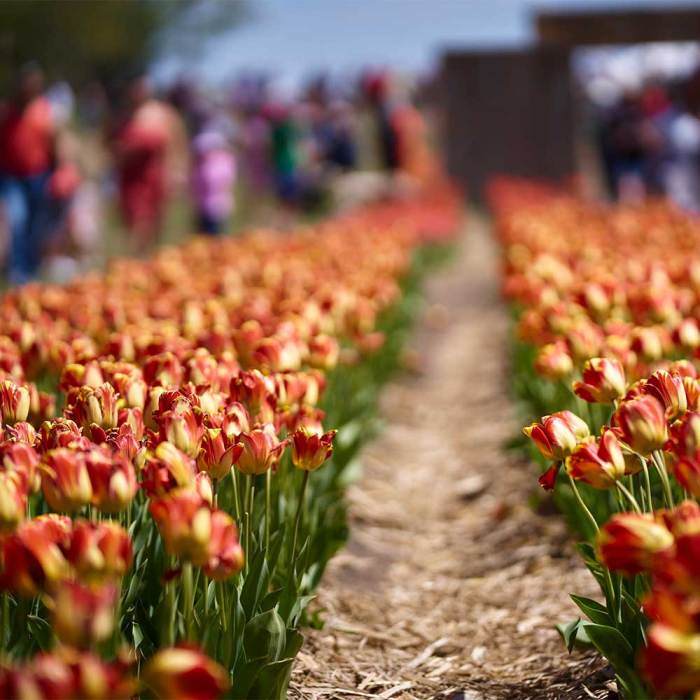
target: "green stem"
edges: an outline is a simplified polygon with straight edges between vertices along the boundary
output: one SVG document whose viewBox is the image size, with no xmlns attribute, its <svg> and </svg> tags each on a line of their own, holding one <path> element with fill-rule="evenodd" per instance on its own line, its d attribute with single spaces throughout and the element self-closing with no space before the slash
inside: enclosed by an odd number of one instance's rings
<svg viewBox="0 0 700 700">
<path fill-rule="evenodd" d="M 241 519 L 241 510 L 239 496 L 238 481 L 236 469 L 233 466 L 231 469 L 231 477 L 233 486 L 234 498 L 234 506 L 237 523 L 240 525 Z"/>
<path fill-rule="evenodd" d="M 595 518 L 583 500 L 574 479 L 568 474 L 569 481 L 577 501 L 580 507 L 584 512 L 586 516 L 592 525 L 596 533 L 600 532 L 599 531 L 599 527 L 597 522 Z"/>
<path fill-rule="evenodd" d="M 185 623 L 185 633 L 187 641 L 193 641 L 193 609 L 194 605 L 193 574 L 191 561 L 183 562 L 182 574 L 183 596 L 182 595 L 183 605 L 183 616 Z"/>
<path fill-rule="evenodd" d="M 303 478 L 295 519 L 293 534 L 291 554 L 292 560 L 292 572 L 296 558 L 296 549 L 299 527 L 305 498 L 305 494 L 309 478 L 310 472 L 305 470 L 303 474 Z"/>
<path fill-rule="evenodd" d="M 223 632 L 227 632 L 227 613 L 225 601 L 226 594 L 224 582 L 215 582 L 215 593 L 218 605 L 220 622 Z"/>
<path fill-rule="evenodd" d="M 271 507 L 271 469 L 268 469 L 266 473 L 266 489 L 265 512 L 265 554 L 268 555 L 270 543 L 270 529 Z"/>
<path fill-rule="evenodd" d="M 663 461 L 663 455 L 660 455 L 658 451 L 654 451 L 651 456 L 653 462 L 656 468 L 663 486 L 665 500 L 667 508 L 672 508 L 675 506 L 667 470 Z"/>
<path fill-rule="evenodd" d="M 636 513 L 642 513 L 639 505 L 633 495 L 624 485 L 621 481 L 616 481 L 616 486 L 619 490 L 627 499 L 633 508 Z"/>
<path fill-rule="evenodd" d="M 648 507 L 648 512 L 653 512 L 653 502 L 650 479 L 648 467 L 647 460 L 640 456 L 639 458 L 641 462 L 644 476 L 644 487 L 646 491 Z"/>
<path fill-rule="evenodd" d="M 250 508 L 250 497 L 252 489 L 252 475 L 246 475 L 244 501 L 244 533 L 245 549 L 244 553 L 245 557 L 245 571 L 248 571 L 251 557 L 250 554 L 250 531 L 251 527 Z"/>
</svg>

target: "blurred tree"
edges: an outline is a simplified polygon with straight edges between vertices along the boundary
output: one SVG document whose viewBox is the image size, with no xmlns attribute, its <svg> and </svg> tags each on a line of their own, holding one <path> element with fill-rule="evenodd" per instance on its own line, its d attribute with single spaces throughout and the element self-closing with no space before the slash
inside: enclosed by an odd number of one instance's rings
<svg viewBox="0 0 700 700">
<path fill-rule="evenodd" d="M 0 5 L 0 94 L 6 94 L 18 67 L 29 60 L 38 60 L 51 78 L 65 79 L 75 83 L 95 79 L 107 84 L 119 81 L 145 68 L 154 57 L 172 50 L 180 52 L 197 50 L 210 35 L 228 29 L 244 17 L 246 8 L 244 0 L 1 0 Z"/>
</svg>

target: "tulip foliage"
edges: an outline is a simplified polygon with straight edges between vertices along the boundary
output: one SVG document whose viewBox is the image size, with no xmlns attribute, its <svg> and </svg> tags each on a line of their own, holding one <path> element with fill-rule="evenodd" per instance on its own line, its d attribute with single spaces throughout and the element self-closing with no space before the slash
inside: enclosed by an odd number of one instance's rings
<svg viewBox="0 0 700 700">
<path fill-rule="evenodd" d="M 138 693 L 166 698 L 284 697 L 293 660 L 304 639 L 298 629 L 326 563 L 347 535 L 342 494 L 357 449 L 370 432 L 375 390 L 395 362 L 426 243 L 446 241 L 457 224 L 457 199 L 449 189 L 437 188 L 398 201 L 373 204 L 307 229 L 281 234 L 260 230 L 238 239 L 194 240 L 181 247 L 164 249 L 147 261 L 119 260 L 102 275 L 89 275 L 64 286 L 32 285 L 8 292 L 0 301 L 0 697 L 94 698 L 131 697 Z"/>
<path fill-rule="evenodd" d="M 685 696 L 700 692 L 700 394 L 697 360 L 700 356 L 700 220 L 662 201 L 633 206 L 594 206 L 564 192 L 529 182 L 499 181 L 492 184 L 491 199 L 505 255 L 504 291 L 518 309 L 515 380 L 530 409 L 546 416 L 524 429 L 545 468 L 539 484 L 553 491 L 558 504 L 585 539 L 579 550 L 601 587 L 603 602 L 571 596 L 587 619 L 575 621 L 561 630 L 568 644 L 591 643 L 613 664 L 620 689 L 627 698 Z"/>
</svg>

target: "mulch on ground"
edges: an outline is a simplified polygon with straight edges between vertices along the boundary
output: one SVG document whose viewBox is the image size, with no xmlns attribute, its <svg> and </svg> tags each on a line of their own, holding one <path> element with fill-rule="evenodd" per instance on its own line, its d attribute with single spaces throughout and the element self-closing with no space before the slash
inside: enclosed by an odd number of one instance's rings
<svg viewBox="0 0 700 700">
<path fill-rule="evenodd" d="M 381 405 L 386 428 L 363 454 L 364 475 L 350 490 L 351 541 L 332 562 L 314 604 L 325 624 L 321 630 L 305 630 L 306 641 L 295 666 L 289 697 L 300 700 L 368 698 L 477 700 L 483 698 L 615 698 L 615 686 L 607 665 L 592 652 L 568 654 L 554 626 L 578 616 L 568 593 L 596 596 L 595 582 L 577 558 L 561 518 L 537 514 L 528 504 L 537 482 L 531 465 L 502 447 L 521 428 L 508 394 L 507 354 L 509 326 L 507 313 L 498 296 L 498 256 L 482 220 L 472 220 L 452 265 L 428 283 L 426 309 L 412 342 L 423 362 L 420 372 L 404 376 L 387 386 Z"/>
</svg>

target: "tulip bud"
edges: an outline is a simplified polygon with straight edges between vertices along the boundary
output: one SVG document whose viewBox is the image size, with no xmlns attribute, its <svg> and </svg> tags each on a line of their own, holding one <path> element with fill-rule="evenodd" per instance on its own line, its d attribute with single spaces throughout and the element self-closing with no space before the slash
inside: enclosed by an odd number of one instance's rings
<svg viewBox="0 0 700 700">
<path fill-rule="evenodd" d="M 244 554 L 239 539 L 236 524 L 230 516 L 222 511 L 217 510 L 212 513 L 211 520 L 211 533 L 209 547 L 208 559 L 203 568 L 204 573 L 209 577 L 218 581 L 226 579 L 242 570 L 244 563 Z"/>
<path fill-rule="evenodd" d="M 694 350 L 700 346 L 700 329 L 696 320 L 692 318 L 684 318 L 673 331 L 672 338 L 675 344 L 686 350 Z"/>
<path fill-rule="evenodd" d="M 320 435 L 302 428 L 294 432 L 291 437 L 292 449 L 292 462 L 299 469 L 306 471 L 316 471 L 332 455 L 333 449 L 332 443 L 337 431 L 332 430 Z"/>
<path fill-rule="evenodd" d="M 126 406 L 126 407 L 144 409 L 148 392 L 148 387 L 145 381 L 139 376 L 116 373 L 113 378 L 112 381 Z"/>
<path fill-rule="evenodd" d="M 84 453 L 67 448 L 57 448 L 45 454 L 39 467 L 42 478 L 42 488 L 45 499 L 53 510 L 58 511 L 75 512 L 90 503 L 93 493 Z"/>
<path fill-rule="evenodd" d="M 202 471 L 196 474 L 195 481 L 195 490 L 208 505 L 212 507 L 214 492 L 212 482 L 210 475 Z"/>
<path fill-rule="evenodd" d="M 30 406 L 30 394 L 27 387 L 18 385 L 8 379 L 0 383 L 0 408 L 3 422 L 7 424 L 12 424 L 26 420 L 29 414 Z"/>
<path fill-rule="evenodd" d="M 178 489 L 160 497 L 152 499 L 149 509 L 157 525 L 163 539 L 166 551 L 172 555 L 201 566 L 207 562 L 209 552 L 208 548 L 212 530 L 211 511 L 209 506 L 196 491 Z"/>
<path fill-rule="evenodd" d="M 626 382 L 624 370 L 620 362 L 616 359 L 602 358 L 593 358 L 585 363 L 582 374 L 583 381 L 574 383 L 573 388 L 577 396 L 591 403 L 610 403 L 624 395 L 626 388 Z"/>
<path fill-rule="evenodd" d="M 130 567 L 133 559 L 133 550 L 129 535 L 120 525 L 112 521 L 91 522 L 83 520 L 76 520 L 66 556 L 83 580 L 98 583 L 123 577 Z"/>
<path fill-rule="evenodd" d="M 642 387 L 642 393 L 654 396 L 665 409 L 666 419 L 672 420 L 687 411 L 687 400 L 683 378 L 677 374 L 671 374 L 664 370 L 659 370 L 651 374 Z"/>
<path fill-rule="evenodd" d="M 559 341 L 557 342 L 544 345 L 540 350 L 534 363 L 534 369 L 539 375 L 552 380 L 558 380 L 567 377 L 572 373 L 574 368 L 573 361 L 564 342 Z"/>
<path fill-rule="evenodd" d="M 233 464 L 239 458 L 243 448 L 240 444 L 235 443 L 219 428 L 205 430 L 201 443 L 199 455 L 197 461 L 199 468 L 209 474 L 212 479 L 220 479 L 228 475 Z"/>
<path fill-rule="evenodd" d="M 278 460 L 279 456 L 285 445 L 279 442 L 272 429 L 256 429 L 237 436 L 241 451 L 235 466 L 244 474 L 257 475 L 265 473 Z"/>
<path fill-rule="evenodd" d="M 655 623 L 648 627 L 646 644 L 642 650 L 640 666 L 642 675 L 654 690 L 657 697 L 678 697 L 690 695 L 700 687 L 700 662 L 698 662 L 698 649 L 700 649 L 700 634 L 679 630 L 665 624 Z"/>
<path fill-rule="evenodd" d="M 650 395 L 646 395 L 639 398 L 623 401 L 618 408 L 613 417 L 613 424 L 619 427 L 621 438 L 633 450 L 643 456 L 647 456 L 655 450 L 662 448 L 667 438 L 667 427 L 664 409 L 657 399 Z"/>
<path fill-rule="evenodd" d="M 126 458 L 120 455 L 113 455 L 107 448 L 94 448 L 85 454 L 86 465 L 93 491 L 92 503 L 101 511 L 107 513 L 114 513 L 124 510 L 134 498 L 138 487 L 133 466 Z"/>
<path fill-rule="evenodd" d="M 188 406 L 186 410 L 171 410 L 159 413 L 156 418 L 158 424 L 160 428 L 160 435 L 161 441 L 168 441 L 180 450 L 191 457 L 195 457 L 199 451 L 199 445 L 203 431 L 201 419 L 197 417 L 192 409 Z"/>
<path fill-rule="evenodd" d="M 11 532 L 24 520 L 27 506 L 28 485 L 26 477 L 23 473 L 14 471 L 0 471 L 0 534 Z"/>
<path fill-rule="evenodd" d="M 96 388 L 84 386 L 79 389 L 72 398 L 71 404 L 66 411 L 66 415 L 76 421 L 76 423 L 85 429 L 90 429 L 93 424 L 101 428 L 110 429 L 117 426 L 118 413 L 117 406 L 117 396 L 114 388 L 111 384 L 105 383 Z"/>
<path fill-rule="evenodd" d="M 190 487 L 194 486 L 196 470 L 194 461 L 169 442 L 161 442 L 156 448 L 154 455 L 146 458 L 143 470 L 143 476 L 142 485 L 148 496 L 160 495 L 179 487 Z"/>
<path fill-rule="evenodd" d="M 570 411 L 562 411 L 546 416 L 541 419 L 541 423 L 533 423 L 523 429 L 524 434 L 532 440 L 544 457 L 550 460 L 562 460 L 569 455 L 580 441 L 589 436 L 590 432 L 587 424 L 581 419 Z"/>
<path fill-rule="evenodd" d="M 309 342 L 309 349 L 308 364 L 313 367 L 327 371 L 332 370 L 338 363 L 340 349 L 337 340 L 331 336 L 320 334 L 313 337 Z"/>
<path fill-rule="evenodd" d="M 579 444 L 566 460 L 566 469 L 572 478 L 582 481 L 598 489 L 606 489 L 611 487 L 625 475 L 625 461 L 621 447 L 614 433 L 610 430 L 606 430 L 597 442 L 593 441 Z"/>
<path fill-rule="evenodd" d="M 198 700 L 213 700 L 221 696 L 229 687 L 228 674 L 224 669 L 201 652 L 195 649 L 174 647 L 160 650 L 149 660 L 143 671 L 142 680 L 155 695 L 160 700 L 192 700 L 194 687 Z"/>
<path fill-rule="evenodd" d="M 117 599 L 117 589 L 111 582 L 99 588 L 90 588 L 78 582 L 63 581 L 52 597 L 52 629 L 61 642 L 77 649 L 86 649 L 106 639 L 111 635 L 114 625 L 114 610 Z"/>
<path fill-rule="evenodd" d="M 0 540 L 0 588 L 25 597 L 31 598 L 46 590 L 56 583 L 68 577 L 71 568 L 63 554 L 70 540 L 71 522 L 68 517 L 52 514 L 35 518 L 20 525 L 15 532 Z"/>
<path fill-rule="evenodd" d="M 670 553 L 674 544 L 673 536 L 666 526 L 656 519 L 651 514 L 617 513 L 603 527 L 597 537 L 597 549 L 600 560 L 608 569 L 631 575 L 651 571 L 662 555 Z"/>
</svg>

